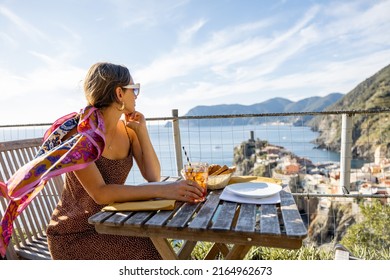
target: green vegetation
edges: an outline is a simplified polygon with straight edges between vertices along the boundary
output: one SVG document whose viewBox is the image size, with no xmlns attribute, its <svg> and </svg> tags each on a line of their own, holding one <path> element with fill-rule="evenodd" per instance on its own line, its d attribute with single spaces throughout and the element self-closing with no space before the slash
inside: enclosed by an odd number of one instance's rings
<svg viewBox="0 0 390 280">
<path fill-rule="evenodd" d="M 340 243 L 350 249 L 353 254 L 357 257 L 365 259 L 372 259 L 377 260 L 382 259 L 390 259 L 390 205 L 382 205 L 377 199 L 371 204 L 361 204 L 360 208 L 363 215 L 363 220 L 349 227 L 346 234 L 343 238 Z"/>
<path fill-rule="evenodd" d="M 246 259 L 253 260 L 330 260 L 334 258 L 333 252 L 325 249 L 320 249 L 313 246 L 304 246 L 298 250 L 291 250 L 275 248 L 259 247 L 254 248 L 247 254 Z"/>
<path fill-rule="evenodd" d="M 334 254 L 332 251 L 325 249 L 320 249 L 313 246 L 304 246 L 297 250 L 290 250 L 277 248 L 259 247 L 254 247 L 250 250 L 246 256 L 245 260 L 330 260 L 334 258 Z M 198 242 L 192 254 L 191 258 L 198 260 L 203 259 L 212 246 L 212 243 L 208 242 Z M 175 248 L 178 249 L 181 247 L 182 243 L 175 242 Z M 224 257 L 219 253 L 215 259 L 224 259 Z"/>
</svg>

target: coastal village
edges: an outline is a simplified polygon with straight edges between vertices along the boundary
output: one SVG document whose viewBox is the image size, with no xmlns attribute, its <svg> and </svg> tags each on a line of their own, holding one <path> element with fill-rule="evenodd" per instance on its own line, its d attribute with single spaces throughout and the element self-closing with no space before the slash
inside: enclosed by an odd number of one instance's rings
<svg viewBox="0 0 390 280">
<path fill-rule="evenodd" d="M 314 163 L 310 160 L 306 158 L 301 158 L 280 146 L 273 145 L 265 141 L 254 138 L 254 134 L 251 130 L 251 137 L 235 149 L 234 164 L 237 165 L 237 172 L 241 175 L 252 175 L 269 177 L 282 180 L 283 183 L 288 184 L 293 192 L 302 193 L 340 194 L 343 193 L 339 186 L 340 172 L 340 167 L 338 162 L 322 162 Z M 390 193 L 390 159 L 384 157 L 379 146 L 375 152 L 374 161 L 369 163 L 365 163 L 361 168 L 351 170 L 351 181 L 350 193 L 371 194 Z"/>
<path fill-rule="evenodd" d="M 252 130 L 249 139 L 235 148 L 234 153 L 234 164 L 237 168 L 236 175 L 251 175 L 269 177 L 282 180 L 283 183 L 288 185 L 293 193 L 326 194 L 341 194 L 344 192 L 340 188 L 340 166 L 338 162 L 320 162 L 314 163 L 306 158 L 302 158 L 279 146 L 273 145 L 260 139 L 256 139 Z M 296 201 L 301 213 L 306 213 L 310 222 L 309 235 L 312 240 L 317 240 L 319 245 L 330 241 L 334 238 L 341 238 L 344 230 L 358 218 L 358 199 L 339 196 L 321 197 L 323 196 L 313 197 L 297 196 Z M 349 194 L 390 194 L 390 159 L 384 157 L 379 146 L 376 150 L 373 162 L 366 163 L 360 168 L 351 170 L 350 187 Z M 350 211 L 330 211 L 346 203 L 350 203 Z M 390 204 L 390 198 L 380 198 L 381 204 Z M 327 224 L 331 219 L 340 221 L 338 225 Z M 334 215 L 335 212 L 343 216 L 329 219 L 327 215 Z M 328 237 L 322 235 L 325 227 L 329 233 Z M 370 201 L 370 197 L 365 200 Z"/>
</svg>

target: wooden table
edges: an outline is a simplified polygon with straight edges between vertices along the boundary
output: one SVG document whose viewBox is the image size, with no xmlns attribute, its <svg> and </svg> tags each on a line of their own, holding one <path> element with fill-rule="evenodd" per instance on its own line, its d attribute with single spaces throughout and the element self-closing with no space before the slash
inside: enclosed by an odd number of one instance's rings
<svg viewBox="0 0 390 280">
<path fill-rule="evenodd" d="M 163 259 L 188 259 L 198 241 L 208 241 L 214 244 L 204 259 L 214 259 L 220 252 L 224 255 L 224 259 L 243 259 L 252 246 L 261 246 L 291 249 L 299 249 L 302 245 L 302 241 L 307 235 L 307 230 L 302 220 L 296 204 L 288 186 L 284 186 L 280 193 L 281 203 L 265 205 L 245 204 L 224 201 L 219 199 L 222 190 L 210 191 L 205 202 L 194 204 L 178 202 L 174 210 L 170 211 L 109 212 L 100 212 L 90 217 L 89 223 L 94 225 L 98 233 L 106 234 L 149 237 L 157 248 Z M 178 252 L 173 249 L 169 239 L 184 240 L 184 244 Z"/>
</svg>

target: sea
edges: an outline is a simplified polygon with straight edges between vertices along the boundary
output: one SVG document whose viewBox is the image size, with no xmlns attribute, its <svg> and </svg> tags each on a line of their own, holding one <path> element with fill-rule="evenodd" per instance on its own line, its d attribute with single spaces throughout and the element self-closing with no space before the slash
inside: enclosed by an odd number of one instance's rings
<svg viewBox="0 0 390 280">
<path fill-rule="evenodd" d="M 318 136 L 318 132 L 312 131 L 310 127 L 300 127 L 288 124 L 279 124 L 263 124 L 257 125 L 206 127 L 180 127 L 180 142 L 183 164 L 187 161 L 193 162 L 200 161 L 204 161 L 209 163 L 232 166 L 233 165 L 234 149 L 244 142 L 251 138 L 251 133 L 253 133 L 254 139 L 266 140 L 269 144 L 281 146 L 298 156 L 309 159 L 315 164 L 324 163 L 340 163 L 340 154 L 326 149 L 317 149 L 313 142 Z M 178 174 L 172 128 L 163 126 L 150 126 L 149 131 L 153 145 L 160 160 L 163 175 L 167 175 L 174 176 Z M 352 168 L 360 168 L 365 162 L 353 159 L 351 163 Z M 135 176 L 134 180 L 140 179 Z M 184 150 L 186 151 L 187 155 L 185 155 Z"/>
<path fill-rule="evenodd" d="M 195 162 L 198 161 L 204 161 L 210 164 L 233 165 L 234 148 L 240 146 L 241 143 L 248 140 L 253 135 L 254 139 L 267 140 L 269 144 L 281 146 L 298 156 L 306 158 L 315 163 L 340 162 L 340 154 L 335 152 L 324 149 L 317 149 L 313 142 L 318 136 L 317 132 L 312 131 L 310 127 L 300 126 L 296 126 L 286 123 L 267 123 L 269 124 L 225 126 L 180 126 L 180 145 L 179 149 L 181 153 L 183 164 L 187 161 Z M 176 164 L 176 153 L 173 129 L 165 124 L 153 125 L 148 125 L 148 129 L 151 140 L 161 164 L 162 175 L 173 176 L 178 176 L 180 171 Z M 0 141 L 6 141 L 40 137 L 42 136 L 48 127 L 41 127 L 5 128 L 0 128 Z M 127 184 L 136 184 L 145 182 L 139 171 L 138 167 L 135 164 L 126 181 Z M 352 160 L 351 164 L 352 168 L 359 168 L 365 163 L 360 160 Z"/>
</svg>

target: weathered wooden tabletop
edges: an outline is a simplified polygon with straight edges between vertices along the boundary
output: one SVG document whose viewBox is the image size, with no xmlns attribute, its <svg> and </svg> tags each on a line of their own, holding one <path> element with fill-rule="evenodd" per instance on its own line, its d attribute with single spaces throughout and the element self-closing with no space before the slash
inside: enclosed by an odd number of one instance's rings
<svg viewBox="0 0 390 280">
<path fill-rule="evenodd" d="M 99 233 L 130 236 L 139 236 L 150 237 L 164 259 L 185 259 L 189 257 L 197 241 L 204 241 L 213 242 L 214 245 L 206 257 L 208 259 L 214 258 L 218 252 L 222 252 L 226 259 L 242 259 L 252 246 L 262 246 L 292 249 L 299 249 L 302 245 L 302 241 L 307 235 L 307 231 L 288 186 L 284 186 L 280 193 L 281 202 L 277 204 L 267 204 L 263 205 L 236 203 L 225 201 L 219 199 L 222 190 L 210 191 L 205 202 L 195 204 L 178 202 L 172 211 L 109 212 L 100 212 L 90 217 L 89 222 L 94 225 Z M 187 240 L 180 252 L 175 252 L 167 239 Z M 233 244 L 231 250 L 227 244 Z"/>
</svg>

